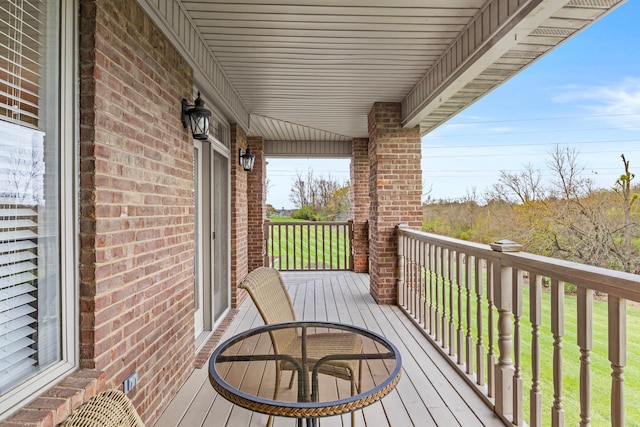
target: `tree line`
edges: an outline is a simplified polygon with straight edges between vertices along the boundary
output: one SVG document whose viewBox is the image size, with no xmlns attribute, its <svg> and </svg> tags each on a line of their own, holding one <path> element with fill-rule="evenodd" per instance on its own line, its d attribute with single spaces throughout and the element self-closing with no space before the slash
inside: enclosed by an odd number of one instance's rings
<svg viewBox="0 0 640 427">
<path fill-rule="evenodd" d="M 557 146 L 549 154 L 547 165 L 552 173 L 552 180 L 544 182 L 541 171 L 528 164 L 519 172 L 501 171 L 497 182 L 482 197 L 473 189 L 462 199 L 450 201 L 438 201 L 428 200 L 423 206 L 423 230 L 429 232 L 481 243 L 489 243 L 504 237 L 524 245 L 525 251 L 541 255 L 640 274 L 640 211 L 638 202 L 640 187 L 633 182 L 635 175 L 630 169 L 630 162 L 622 154 L 622 173 L 609 189 L 596 188 L 592 180 L 584 176 L 584 169 L 578 162 L 578 150 Z"/>
<path fill-rule="evenodd" d="M 350 208 L 349 194 L 350 190 L 349 182 L 341 183 L 336 179 L 331 177 L 315 176 L 313 170 L 309 169 L 305 175 L 298 171 L 296 177 L 291 186 L 289 198 L 296 208 L 292 213 L 292 217 L 299 219 L 319 221 L 328 220 L 346 220 L 349 214 Z"/>
</svg>

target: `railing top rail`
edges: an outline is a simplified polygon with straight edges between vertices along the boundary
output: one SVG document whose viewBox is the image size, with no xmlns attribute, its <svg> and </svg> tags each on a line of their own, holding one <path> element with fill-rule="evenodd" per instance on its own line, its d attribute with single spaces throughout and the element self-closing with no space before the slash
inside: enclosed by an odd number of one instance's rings
<svg viewBox="0 0 640 427">
<path fill-rule="evenodd" d="M 502 266 L 510 267 L 547 277 L 614 296 L 640 302 L 640 275 L 551 258 L 524 252 L 499 252 L 492 250 L 490 246 L 414 230 L 398 226 L 398 233 L 416 240 L 432 244 L 490 261 L 500 262 Z"/>
<path fill-rule="evenodd" d="M 292 221 L 271 221 L 267 220 L 266 223 L 271 226 L 288 225 L 328 225 L 332 226 L 339 225 L 349 225 L 352 221 L 310 221 L 306 220 Z"/>
</svg>

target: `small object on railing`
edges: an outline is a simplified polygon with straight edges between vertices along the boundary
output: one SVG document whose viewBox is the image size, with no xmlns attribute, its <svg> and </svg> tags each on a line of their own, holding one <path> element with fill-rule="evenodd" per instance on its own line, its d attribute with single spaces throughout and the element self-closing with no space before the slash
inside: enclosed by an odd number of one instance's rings
<svg viewBox="0 0 640 427">
<path fill-rule="evenodd" d="M 507 239 L 501 239 L 490 244 L 491 249 L 495 251 L 502 252 L 520 252 L 523 247 L 522 245 Z"/>
</svg>

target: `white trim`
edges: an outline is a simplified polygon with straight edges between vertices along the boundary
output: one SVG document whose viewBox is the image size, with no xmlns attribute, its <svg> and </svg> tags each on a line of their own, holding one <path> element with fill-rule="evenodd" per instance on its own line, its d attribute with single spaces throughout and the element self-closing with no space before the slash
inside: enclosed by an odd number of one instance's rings
<svg viewBox="0 0 640 427">
<path fill-rule="evenodd" d="M 77 257 L 78 250 L 77 181 L 78 162 L 77 153 L 78 130 L 77 107 L 77 78 L 78 74 L 77 53 L 77 0 L 60 0 L 60 81 L 59 95 L 60 119 L 58 131 L 59 156 L 60 202 L 61 213 L 60 218 L 60 299 L 62 308 L 60 321 L 61 325 L 61 360 L 12 389 L 0 398 L 0 419 L 5 419 L 52 386 L 64 376 L 76 368 L 79 360 L 78 330 L 79 320 L 78 303 L 79 287 Z"/>
</svg>

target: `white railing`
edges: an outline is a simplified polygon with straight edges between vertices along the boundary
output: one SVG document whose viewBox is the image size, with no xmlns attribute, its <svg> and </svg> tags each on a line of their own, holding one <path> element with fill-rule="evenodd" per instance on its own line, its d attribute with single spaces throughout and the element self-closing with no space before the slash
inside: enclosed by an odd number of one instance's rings
<svg viewBox="0 0 640 427">
<path fill-rule="evenodd" d="M 624 374 L 627 363 L 627 301 L 640 302 L 640 276 L 519 252 L 519 246 L 505 240 L 489 245 L 477 244 L 412 230 L 402 224 L 397 227 L 398 245 L 398 303 L 425 334 L 507 423 L 519 426 L 559 426 L 570 425 L 584 426 L 607 424 L 617 427 L 625 427 L 625 401 Z M 609 413 L 593 422 L 592 405 L 594 399 L 610 399 Z M 594 320 L 594 295 L 599 304 L 607 305 L 602 319 Z M 578 380 L 578 389 L 568 392 L 562 380 L 570 377 Z M 591 375 L 595 368 L 594 357 L 598 357 L 598 369 L 606 366 L 606 374 Z M 603 354 L 594 354 L 594 339 L 602 341 Z M 565 406 L 570 399 L 575 402 L 575 409 L 565 415 Z M 600 384 L 605 380 L 609 385 L 594 392 L 592 382 Z M 575 336 L 565 336 L 565 328 L 575 330 Z M 565 304 L 565 285 L 572 290 Z M 565 322 L 565 314 L 571 314 L 572 323 Z"/>
</svg>

